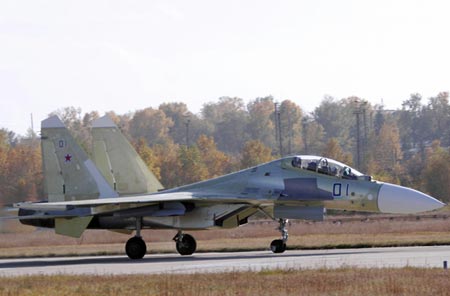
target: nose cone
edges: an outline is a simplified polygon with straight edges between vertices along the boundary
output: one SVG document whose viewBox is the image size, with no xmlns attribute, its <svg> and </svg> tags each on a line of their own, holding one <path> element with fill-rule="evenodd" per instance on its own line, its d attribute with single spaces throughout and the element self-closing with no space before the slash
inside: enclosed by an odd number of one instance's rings
<svg viewBox="0 0 450 296">
<path fill-rule="evenodd" d="M 443 207 L 445 204 L 430 196 L 416 190 L 400 186 L 387 183 L 381 185 L 378 197 L 378 207 L 381 213 L 396 213 L 407 214 L 430 211 Z"/>
</svg>

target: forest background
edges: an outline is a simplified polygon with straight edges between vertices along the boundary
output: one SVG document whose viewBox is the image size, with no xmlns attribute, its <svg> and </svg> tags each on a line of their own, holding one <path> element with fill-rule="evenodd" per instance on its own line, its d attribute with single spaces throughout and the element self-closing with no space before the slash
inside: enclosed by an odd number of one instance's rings
<svg viewBox="0 0 450 296">
<path fill-rule="evenodd" d="M 218 176 L 269 161 L 278 157 L 295 154 L 321 155 L 346 163 L 379 180 L 403 185 L 423 191 L 445 202 L 450 200 L 450 116 L 449 93 L 444 92 L 424 100 L 420 94 L 412 94 L 398 110 L 385 110 L 384 105 L 373 105 L 366 100 L 355 97 L 340 99 L 325 97 L 319 106 L 311 113 L 305 113 L 295 102 L 288 100 L 278 102 L 271 96 L 258 98 L 245 104 L 243 99 L 234 97 L 220 97 L 217 102 L 205 103 L 199 115 L 190 112 L 185 103 L 165 103 L 156 108 L 148 108 L 125 114 L 108 113 L 133 145 L 146 163 L 166 188 L 182 185 Z M 43 186 L 42 165 L 39 136 L 31 128 L 25 136 L 19 136 L 10 130 L 0 129 L 0 204 L 8 205 L 14 202 L 29 200 L 35 201 L 45 199 Z M 80 108 L 67 107 L 51 112 L 61 118 L 80 144 L 90 155 L 91 145 L 90 129 L 92 121 L 101 116 L 97 111 L 83 113 Z"/>
</svg>

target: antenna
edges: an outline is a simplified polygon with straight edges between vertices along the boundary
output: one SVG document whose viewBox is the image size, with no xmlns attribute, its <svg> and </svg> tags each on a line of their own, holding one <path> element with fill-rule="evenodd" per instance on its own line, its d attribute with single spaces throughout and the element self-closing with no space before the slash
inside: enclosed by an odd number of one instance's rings
<svg viewBox="0 0 450 296">
<path fill-rule="evenodd" d="M 33 119 L 33 115 L 31 112 L 30 116 L 31 120 L 31 129 L 34 133 L 34 126 Z"/>
</svg>

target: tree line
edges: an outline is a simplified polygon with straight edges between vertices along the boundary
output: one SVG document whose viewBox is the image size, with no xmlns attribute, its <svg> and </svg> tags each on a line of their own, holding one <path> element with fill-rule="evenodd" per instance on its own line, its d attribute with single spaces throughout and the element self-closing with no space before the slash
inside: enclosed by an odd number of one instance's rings
<svg viewBox="0 0 450 296">
<path fill-rule="evenodd" d="M 383 105 L 376 105 L 357 97 L 338 99 L 328 96 L 310 113 L 305 113 L 298 104 L 289 100 L 278 102 L 271 96 L 253 99 L 247 105 L 242 98 L 223 97 L 214 102 L 206 103 L 199 114 L 192 113 L 184 103 L 165 103 L 156 108 L 147 108 L 124 114 L 108 113 L 164 186 L 168 188 L 215 177 L 288 155 L 297 154 L 322 155 L 348 164 L 368 174 L 373 175 L 375 179 L 405 185 L 428 193 L 444 201 L 449 201 L 450 194 L 450 129 L 450 109 L 448 92 L 444 92 L 425 100 L 418 94 L 413 94 L 403 102 L 402 107 L 396 110 L 386 110 Z M 26 136 L 18 136 L 12 131 L 0 129 L 0 203 L 8 204 L 16 201 L 45 199 L 43 192 L 39 138 L 31 129 Z M 80 108 L 67 107 L 51 112 L 61 118 L 80 144 L 89 154 L 91 147 L 90 129 L 92 122 L 101 115 L 95 111 L 83 113 Z"/>
</svg>

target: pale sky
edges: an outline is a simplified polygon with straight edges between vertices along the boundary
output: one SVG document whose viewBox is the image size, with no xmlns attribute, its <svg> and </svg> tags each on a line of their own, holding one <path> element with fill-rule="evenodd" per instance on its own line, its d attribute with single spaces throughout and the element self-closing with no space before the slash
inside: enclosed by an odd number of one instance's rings
<svg viewBox="0 0 450 296">
<path fill-rule="evenodd" d="M 204 103 L 217 101 L 220 96 L 241 97 L 247 102 L 258 97 L 272 95 L 279 101 L 290 99 L 309 112 L 319 105 L 325 94 L 339 99 L 355 95 L 378 105 L 383 100 L 386 108 L 399 108 L 411 93 L 420 93 L 426 99 L 450 88 L 449 70 L 450 62 L 450 1 L 388 0 L 364 1 L 359 0 L 285 1 L 215 1 L 211 0 L 185 1 L 152 0 L 134 1 L 78 1 L 0 0 L 0 125 L 22 135 L 30 125 L 30 114 L 33 113 L 35 130 L 39 130 L 40 123 L 51 111 L 68 106 L 81 107 L 83 113 L 98 110 L 100 114 L 112 110 L 120 114 L 148 107 L 156 108 L 163 102 L 184 102 L 192 112 L 198 113 Z"/>
</svg>

